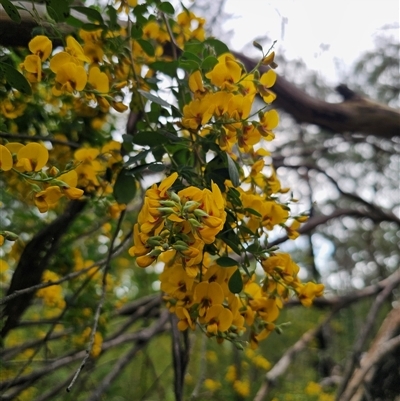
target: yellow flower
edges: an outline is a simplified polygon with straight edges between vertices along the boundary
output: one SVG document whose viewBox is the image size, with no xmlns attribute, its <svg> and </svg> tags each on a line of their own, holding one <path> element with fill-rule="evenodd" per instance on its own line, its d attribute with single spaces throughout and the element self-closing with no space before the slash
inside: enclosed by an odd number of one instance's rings
<svg viewBox="0 0 400 401">
<path fill-rule="evenodd" d="M 79 66 L 72 62 L 68 62 L 57 69 L 56 77 L 55 78 L 56 82 L 56 86 L 53 90 L 54 95 L 59 95 L 63 92 L 73 93 L 76 91 L 80 91 L 84 89 L 86 85 L 87 81 L 87 75 L 85 69 L 81 66 Z"/>
<path fill-rule="evenodd" d="M 221 304 L 224 300 L 224 293 L 222 287 L 218 283 L 214 282 L 209 283 L 207 282 L 201 282 L 195 287 L 194 296 L 194 302 L 199 304 L 199 316 L 201 317 L 205 316 L 206 313 L 209 308 L 214 305 Z"/>
<path fill-rule="evenodd" d="M 0 170 L 7 171 L 11 170 L 13 166 L 13 160 L 11 152 L 4 146 L 2 145 L 0 145 Z"/>
<path fill-rule="evenodd" d="M 212 379 L 206 379 L 203 384 L 206 389 L 212 392 L 214 392 L 221 388 L 221 383 Z"/>
<path fill-rule="evenodd" d="M 207 333 L 216 335 L 220 332 L 224 332 L 228 330 L 232 324 L 233 316 L 231 311 L 220 304 L 216 304 L 211 306 L 207 311 L 204 321 L 205 321 L 207 328 L 206 327 Z"/>
<path fill-rule="evenodd" d="M 105 73 L 100 71 L 99 67 L 95 66 L 89 69 L 88 83 L 92 85 L 92 87 L 103 95 L 108 93 L 109 91 L 109 80 L 106 74 Z"/>
<path fill-rule="evenodd" d="M 298 292 L 298 296 L 302 305 L 308 307 L 312 305 L 312 302 L 315 297 L 319 297 L 323 295 L 324 288 L 324 284 L 316 284 L 312 282 L 308 282 L 300 287 L 300 289 Z"/>
<path fill-rule="evenodd" d="M 50 55 L 52 50 L 52 44 L 51 40 L 47 37 L 43 35 L 37 35 L 29 42 L 28 46 L 30 51 L 35 55 L 39 57 L 41 61 L 45 61 Z"/>
<path fill-rule="evenodd" d="M 235 84 L 240 80 L 241 76 L 242 68 L 236 61 L 233 55 L 228 53 L 223 55 L 218 58 L 218 64 L 215 65 L 212 71 L 206 74 L 206 77 L 210 80 L 212 84 L 222 89 L 226 89 L 231 90 L 235 89 Z"/>
<path fill-rule="evenodd" d="M 236 380 L 237 376 L 236 369 L 235 365 L 230 365 L 229 367 L 228 365 L 226 376 L 225 374 L 225 379 L 229 382 L 233 382 Z"/>
<path fill-rule="evenodd" d="M 197 70 L 190 75 L 188 81 L 190 90 L 195 94 L 195 97 L 201 97 L 206 91 L 203 84 L 202 76 L 199 70 Z"/>
<path fill-rule="evenodd" d="M 244 397 L 248 397 L 250 393 L 250 384 L 248 380 L 235 380 L 233 384 L 233 387 L 236 392 L 241 396 Z"/>
<path fill-rule="evenodd" d="M 81 46 L 72 36 L 68 36 L 66 41 L 67 45 L 65 49 L 69 54 L 76 59 L 82 62 L 90 62 L 90 59 L 85 55 L 83 50 Z"/>
<path fill-rule="evenodd" d="M 38 192 L 35 196 L 34 200 L 36 205 L 41 213 L 47 212 L 51 207 L 55 206 L 63 194 L 62 193 L 60 187 L 56 186 L 51 186 L 42 191 Z"/>
<path fill-rule="evenodd" d="M 57 180 L 62 181 L 67 185 L 62 185 L 61 187 L 62 193 L 70 199 L 80 199 L 84 192 L 82 189 L 76 188 L 78 181 L 78 175 L 76 171 L 72 170 L 68 172 L 59 176 Z"/>
<path fill-rule="evenodd" d="M 0 102 L 0 110 L 2 115 L 6 118 L 10 119 L 14 119 L 22 115 L 26 107 L 26 104 L 15 102 L 13 102 L 9 99 L 5 99 L 1 101 Z"/>
<path fill-rule="evenodd" d="M 308 395 L 319 395 L 322 390 L 322 389 L 321 385 L 313 381 L 308 383 L 305 389 L 305 393 Z"/>
<path fill-rule="evenodd" d="M 276 78 L 276 74 L 273 70 L 269 70 L 261 76 L 257 89 L 260 94 L 263 98 L 264 101 L 269 104 L 270 103 L 275 100 L 276 96 L 274 92 L 270 91 L 269 88 L 273 86 L 275 84 Z"/>
<path fill-rule="evenodd" d="M 16 166 L 21 167 L 28 172 L 41 170 L 46 164 L 49 156 L 48 151 L 43 145 L 36 143 L 30 143 L 23 147 L 18 151 L 17 158 L 18 161 Z"/>
<path fill-rule="evenodd" d="M 192 101 L 188 104 L 184 106 L 183 111 L 182 125 L 187 128 L 195 130 L 199 128 L 199 126 L 208 123 L 212 116 L 214 112 L 214 107 L 212 103 L 210 103 L 210 99 L 209 94 L 200 99 L 196 99 Z"/>
<path fill-rule="evenodd" d="M 275 136 L 272 130 L 277 127 L 277 126 L 279 122 L 279 116 L 276 110 L 270 110 L 263 114 L 260 119 L 260 123 L 257 127 L 260 133 L 265 139 L 270 140 L 274 139 Z"/>
<path fill-rule="evenodd" d="M 180 319 L 178 323 L 178 328 L 180 331 L 184 331 L 189 327 L 193 330 L 195 330 L 195 322 L 193 322 L 191 318 L 187 309 L 182 307 L 177 307 L 175 311 L 176 315 Z"/>
</svg>

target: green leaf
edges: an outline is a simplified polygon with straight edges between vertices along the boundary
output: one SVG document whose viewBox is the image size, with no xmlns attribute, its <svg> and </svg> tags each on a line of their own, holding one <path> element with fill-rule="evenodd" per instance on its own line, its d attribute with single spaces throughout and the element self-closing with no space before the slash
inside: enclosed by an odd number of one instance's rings
<svg viewBox="0 0 400 401">
<path fill-rule="evenodd" d="M 226 44 L 217 39 L 211 38 L 210 38 L 206 40 L 205 39 L 204 43 L 214 48 L 215 51 L 217 56 L 218 56 L 225 53 L 229 53 L 229 49 Z"/>
<path fill-rule="evenodd" d="M 100 29 L 105 30 L 107 30 L 107 26 L 103 24 L 98 24 L 88 23 L 84 23 L 83 25 L 82 23 L 81 29 L 82 29 L 86 31 L 95 31 Z"/>
<path fill-rule="evenodd" d="M 154 95 L 144 90 L 140 89 L 138 89 L 138 92 L 143 96 L 149 100 L 158 104 L 164 107 L 170 108 L 170 104 L 165 101 L 157 96 Z"/>
<path fill-rule="evenodd" d="M 127 175 L 127 170 L 123 169 L 119 173 L 114 185 L 113 194 L 116 201 L 121 204 L 127 204 L 134 199 L 137 191 L 136 180 L 132 175 Z"/>
<path fill-rule="evenodd" d="M 165 61 L 157 61 L 149 65 L 152 70 L 161 72 L 172 77 L 176 77 L 176 71 L 178 67 L 178 61 L 174 60 L 169 62 Z"/>
<path fill-rule="evenodd" d="M 165 13 L 173 15 L 175 14 L 175 10 L 171 3 L 167 2 L 163 2 L 159 4 L 158 3 L 157 7 L 159 10 Z"/>
<path fill-rule="evenodd" d="M 236 269 L 232 276 L 230 278 L 228 283 L 228 287 L 231 292 L 235 294 L 239 294 L 242 291 L 243 287 L 243 282 L 242 277 L 240 273 L 239 269 Z"/>
<path fill-rule="evenodd" d="M 217 58 L 212 56 L 209 56 L 205 58 L 201 65 L 201 68 L 204 70 L 209 70 L 213 69 L 216 64 L 218 64 L 218 60 Z"/>
<path fill-rule="evenodd" d="M 132 142 L 135 144 L 142 146 L 149 146 L 151 147 L 159 145 L 168 142 L 168 138 L 160 133 L 156 132 L 139 132 L 133 136 Z"/>
<path fill-rule="evenodd" d="M 184 46 L 184 50 L 194 54 L 201 54 L 204 48 L 204 42 L 200 42 L 197 40 L 191 40 L 193 41 L 186 42 Z"/>
<path fill-rule="evenodd" d="M 120 28 L 118 24 L 117 10 L 111 5 L 108 5 L 107 8 L 106 13 L 107 13 L 109 17 L 108 26 L 110 30 L 116 30 Z"/>
<path fill-rule="evenodd" d="M 26 78 L 19 72 L 15 68 L 8 64 L 0 62 L 0 68 L 2 71 L 7 83 L 12 87 L 23 93 L 27 95 L 32 95 L 32 90 L 30 85 Z"/>
<path fill-rule="evenodd" d="M 73 27 L 78 28 L 78 29 L 82 27 L 83 23 L 82 21 L 75 17 L 71 15 L 64 21 L 69 25 Z"/>
<path fill-rule="evenodd" d="M 5 11 L 12 21 L 13 21 L 19 24 L 21 21 L 21 17 L 19 13 L 17 8 L 8 0 L 0 0 L 0 3 L 3 7 Z"/>
<path fill-rule="evenodd" d="M 237 167 L 235 163 L 232 159 L 227 153 L 226 155 L 228 164 L 228 168 L 230 180 L 231 180 L 233 185 L 236 187 L 240 185 L 239 177 L 239 173 Z"/>
<path fill-rule="evenodd" d="M 165 165 L 161 163 L 153 163 L 148 166 L 148 170 L 149 170 L 153 172 L 161 172 L 165 170 Z"/>
<path fill-rule="evenodd" d="M 199 69 L 200 67 L 200 66 L 196 61 L 192 60 L 179 60 L 179 67 L 189 72 L 191 72 Z"/>
<path fill-rule="evenodd" d="M 194 61 L 198 64 L 200 65 L 202 62 L 202 60 L 195 54 L 191 52 L 186 51 L 185 50 L 179 59 L 181 61 L 187 61 L 189 60 Z"/>
<path fill-rule="evenodd" d="M 135 39 L 139 39 L 141 38 L 143 34 L 143 30 L 142 30 L 141 26 L 137 25 L 132 25 L 131 30 L 131 38 Z"/>
<path fill-rule="evenodd" d="M 262 217 L 262 215 L 257 211 L 251 208 L 245 208 L 244 210 L 251 214 L 252 214 L 258 217 Z"/>
<path fill-rule="evenodd" d="M 216 260 L 216 262 L 219 266 L 224 267 L 228 267 L 237 266 L 238 264 L 239 263 L 235 260 L 229 257 L 220 257 L 220 258 Z"/>
<path fill-rule="evenodd" d="M 70 14 L 69 2 L 67 1 L 53 0 L 45 0 L 47 12 L 48 12 L 49 16 L 57 22 L 63 22 L 67 19 Z"/>
<path fill-rule="evenodd" d="M 87 7 L 77 6 L 75 6 L 71 8 L 82 14 L 86 15 L 89 19 L 89 20 L 101 23 L 103 24 L 104 22 L 102 15 L 101 16 L 100 12 L 93 8 Z"/>
<path fill-rule="evenodd" d="M 152 57 L 155 55 L 155 51 L 153 46 L 150 42 L 143 39 L 137 39 L 136 41 L 139 43 L 143 50 L 148 56 Z"/>
</svg>

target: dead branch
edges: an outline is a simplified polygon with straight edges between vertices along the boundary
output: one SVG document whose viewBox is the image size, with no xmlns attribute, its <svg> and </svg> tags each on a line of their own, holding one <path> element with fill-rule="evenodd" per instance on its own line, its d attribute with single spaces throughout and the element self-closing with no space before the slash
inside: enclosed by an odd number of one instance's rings
<svg viewBox="0 0 400 401">
<path fill-rule="evenodd" d="M 398 331 L 400 327 L 400 308 L 396 308 L 390 312 L 384 321 L 378 334 L 371 347 L 361 361 L 361 366 L 354 373 L 348 384 L 343 392 L 340 396 L 340 401 L 355 401 L 360 399 L 356 392 L 360 389 L 359 395 L 363 394 L 362 386 L 366 376 L 371 370 L 375 370 L 378 363 L 390 353 L 400 346 L 400 335 L 393 337 Z"/>
</svg>

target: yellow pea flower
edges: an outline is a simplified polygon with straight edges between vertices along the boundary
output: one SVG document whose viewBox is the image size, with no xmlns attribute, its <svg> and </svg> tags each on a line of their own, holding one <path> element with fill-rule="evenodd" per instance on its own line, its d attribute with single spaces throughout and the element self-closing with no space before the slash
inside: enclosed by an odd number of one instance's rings
<svg viewBox="0 0 400 401">
<path fill-rule="evenodd" d="M 36 143 L 30 143 L 23 147 L 18 151 L 17 158 L 18 161 L 16 166 L 21 167 L 28 172 L 41 170 L 46 164 L 49 156 L 48 151 L 43 145 Z"/>
<path fill-rule="evenodd" d="M 207 333 L 216 335 L 220 332 L 224 332 L 228 330 L 232 324 L 233 316 L 231 311 L 220 304 L 211 306 L 208 310 L 205 317 L 205 321 L 207 328 Z"/>
<path fill-rule="evenodd" d="M 90 68 L 89 72 L 88 81 L 92 86 L 93 88 L 102 94 L 107 94 L 109 91 L 109 80 L 106 74 L 105 73 L 100 71 L 99 67 L 95 66 L 91 68 Z"/>
<path fill-rule="evenodd" d="M 57 180 L 63 181 L 66 185 L 62 185 L 61 188 L 63 194 L 68 198 L 74 200 L 81 198 L 84 192 L 82 189 L 76 188 L 78 181 L 78 176 L 76 170 L 72 170 L 68 172 L 59 176 Z"/>
<path fill-rule="evenodd" d="M 206 91 L 203 84 L 202 76 L 199 70 L 197 70 L 190 75 L 189 78 L 188 82 L 190 90 L 194 93 L 195 97 L 201 97 Z"/>
<path fill-rule="evenodd" d="M 209 308 L 214 305 L 221 304 L 224 300 L 224 293 L 222 287 L 218 283 L 214 282 L 209 283 L 204 281 L 200 283 L 195 287 L 194 296 L 194 302 L 199 304 L 199 316 L 204 317 L 208 309 Z"/>
<path fill-rule="evenodd" d="M 90 59 L 85 55 L 83 50 L 80 44 L 72 36 L 68 36 L 66 41 L 67 45 L 65 49 L 70 55 L 80 61 L 89 63 Z"/>
<path fill-rule="evenodd" d="M 242 74 L 242 68 L 236 61 L 233 55 L 228 53 L 223 55 L 218 58 L 218 64 L 215 65 L 212 71 L 206 74 L 206 77 L 210 80 L 212 84 L 222 89 L 226 89 L 231 90 L 235 89 L 235 85 L 240 79 Z"/>
<path fill-rule="evenodd" d="M 270 110 L 263 114 L 260 119 L 260 124 L 257 128 L 261 134 L 265 139 L 270 140 L 274 139 L 275 136 L 272 130 L 277 127 L 277 126 L 279 122 L 279 116 L 276 110 Z"/>
<path fill-rule="evenodd" d="M 47 37 L 43 35 L 37 35 L 29 42 L 28 46 L 30 51 L 35 55 L 39 57 L 41 61 L 45 61 L 50 55 L 52 50 L 52 44 L 51 40 Z"/>
<path fill-rule="evenodd" d="M 1 145 L 0 146 L 0 170 L 7 171 L 11 170 L 13 166 L 13 160 L 11 152 L 5 146 Z"/>
<path fill-rule="evenodd" d="M 63 195 L 60 187 L 56 186 L 51 186 L 42 191 L 36 194 L 34 200 L 36 205 L 41 213 L 47 212 L 51 207 L 56 205 L 59 200 Z"/>
<path fill-rule="evenodd" d="M 55 79 L 57 84 L 53 91 L 54 95 L 60 95 L 63 91 L 73 93 L 76 91 L 80 91 L 84 89 L 86 85 L 87 81 L 87 75 L 85 69 L 81 66 L 79 66 L 72 62 L 67 62 L 69 63 L 64 64 L 58 68 Z"/>
<path fill-rule="evenodd" d="M 201 99 L 196 99 L 192 101 L 188 104 L 184 106 L 183 111 L 182 125 L 187 128 L 195 130 L 199 128 L 199 126 L 208 123 L 212 116 L 214 112 L 214 106 L 210 101 L 208 94 Z"/>
<path fill-rule="evenodd" d="M 319 297 L 323 295 L 324 288 L 324 284 L 316 284 L 312 282 L 308 282 L 300 287 L 298 294 L 299 299 L 303 306 L 310 307 L 315 297 Z"/>
<path fill-rule="evenodd" d="M 184 331 L 189 327 L 193 330 L 195 330 L 195 322 L 193 322 L 191 318 L 187 309 L 182 307 L 177 307 L 175 311 L 176 315 L 180 319 L 178 323 L 178 328 L 180 331 Z"/>
<path fill-rule="evenodd" d="M 268 71 L 262 75 L 257 86 L 257 89 L 260 94 L 263 98 L 264 101 L 269 104 L 270 103 L 275 100 L 276 96 L 276 94 L 268 89 L 273 86 L 275 84 L 276 78 L 276 73 L 272 70 Z"/>
</svg>

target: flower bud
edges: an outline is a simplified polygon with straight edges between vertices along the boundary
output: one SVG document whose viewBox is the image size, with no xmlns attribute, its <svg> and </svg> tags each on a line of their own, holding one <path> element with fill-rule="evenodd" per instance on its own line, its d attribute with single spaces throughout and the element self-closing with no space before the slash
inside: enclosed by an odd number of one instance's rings
<svg viewBox="0 0 400 401">
<path fill-rule="evenodd" d="M 164 214 L 169 215 L 175 213 L 174 209 L 173 209 L 170 207 L 159 207 L 161 208 L 157 208 L 157 210 Z"/>
<path fill-rule="evenodd" d="M 181 201 L 179 197 L 175 192 L 171 191 L 169 194 L 171 199 L 175 202 L 180 204 L 180 200 Z"/>
<path fill-rule="evenodd" d="M 12 232 L 9 231 L 5 231 L 0 234 L 3 235 L 5 239 L 9 240 L 10 241 L 15 241 L 17 240 L 19 236 L 16 234 Z"/>
<path fill-rule="evenodd" d="M 188 221 L 192 227 L 197 228 L 203 227 L 201 226 L 203 225 L 196 220 L 196 219 L 191 218 L 189 219 L 188 220 Z"/>
<path fill-rule="evenodd" d="M 162 200 L 158 202 L 161 203 L 159 204 L 165 207 L 175 207 L 176 205 L 176 203 L 170 200 Z"/>
<path fill-rule="evenodd" d="M 209 217 L 209 216 L 206 212 L 201 209 L 195 209 L 193 212 L 193 214 L 197 217 Z"/>
<path fill-rule="evenodd" d="M 200 205 L 200 203 L 195 201 L 187 201 L 184 206 L 183 210 L 186 211 L 192 211 Z"/>
</svg>

